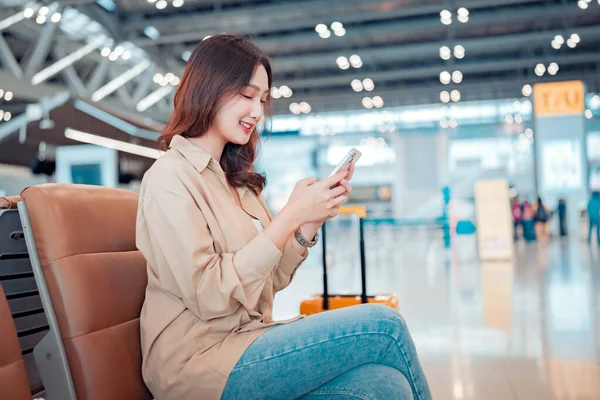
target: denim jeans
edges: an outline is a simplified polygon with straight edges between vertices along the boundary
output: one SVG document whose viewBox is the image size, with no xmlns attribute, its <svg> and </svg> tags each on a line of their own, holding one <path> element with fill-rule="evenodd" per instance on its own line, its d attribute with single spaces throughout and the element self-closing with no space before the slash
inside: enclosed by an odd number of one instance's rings
<svg viewBox="0 0 600 400">
<path fill-rule="evenodd" d="M 397 311 L 382 305 L 366 304 L 317 314 L 288 324 L 274 326 L 253 342 L 241 357 L 231 373 L 222 396 L 222 400 L 245 399 L 294 399 L 311 400 L 334 399 L 358 399 L 431 400 L 431 394 L 415 350 L 414 344 L 405 322 Z"/>
</svg>

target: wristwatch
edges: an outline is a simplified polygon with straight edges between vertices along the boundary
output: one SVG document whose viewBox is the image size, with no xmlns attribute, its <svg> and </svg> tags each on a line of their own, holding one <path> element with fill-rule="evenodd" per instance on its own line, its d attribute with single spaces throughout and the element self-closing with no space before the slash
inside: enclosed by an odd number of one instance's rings
<svg viewBox="0 0 600 400">
<path fill-rule="evenodd" d="M 303 235 L 300 228 L 298 228 L 294 233 L 295 238 L 300 245 L 307 248 L 310 248 L 316 245 L 318 241 L 319 237 L 319 233 L 317 231 L 317 233 L 312 240 L 312 241 L 307 240 Z"/>
</svg>

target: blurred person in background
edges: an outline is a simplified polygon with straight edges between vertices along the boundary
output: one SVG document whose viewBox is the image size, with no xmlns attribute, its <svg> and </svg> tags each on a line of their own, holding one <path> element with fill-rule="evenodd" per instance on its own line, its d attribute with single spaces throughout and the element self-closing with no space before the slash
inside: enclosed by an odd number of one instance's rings
<svg viewBox="0 0 600 400">
<path fill-rule="evenodd" d="M 550 235 L 549 222 L 551 216 L 551 212 L 545 205 L 539 196 L 536 203 L 533 207 L 534 218 L 535 224 L 535 230 L 536 238 L 538 242 L 542 242 L 548 239 Z"/>
<path fill-rule="evenodd" d="M 397 311 L 386 306 L 365 304 L 282 321 L 272 321 L 274 295 L 291 283 L 297 269 L 307 257 L 307 248 L 317 243 L 317 233 L 324 221 L 334 217 L 352 189 L 349 183 L 353 170 L 338 173 L 321 181 L 311 178 L 298 181 L 286 205 L 275 217 L 271 216 L 262 196 L 265 178 L 253 170 L 260 138 L 257 127 L 271 108 L 272 66 L 266 55 L 248 39 L 236 35 L 220 34 L 207 38 L 196 47 L 187 63 L 175 95 L 173 112 L 159 141 L 169 148 L 144 175 L 140 195 L 135 243 L 148 263 L 148 284 L 140 321 L 143 357 L 142 372 L 145 383 L 157 399 L 293 399 L 307 396 L 312 399 L 323 394 L 358 397 L 429 400 L 431 395 L 406 324 Z"/>
<path fill-rule="evenodd" d="M 596 231 L 596 238 L 599 245 L 600 245 L 600 192 L 594 191 L 589 201 L 588 200 L 587 211 L 589 220 L 588 243 L 591 243 L 593 229 L 597 230 Z"/>
<path fill-rule="evenodd" d="M 565 237 L 567 236 L 567 232 L 566 223 L 567 225 L 566 216 L 566 200 L 562 198 L 558 201 L 557 211 L 559 226 L 560 237 Z"/>
<path fill-rule="evenodd" d="M 521 226 L 522 222 L 523 207 L 520 202 L 518 196 L 513 198 L 511 206 L 511 210 L 513 222 L 513 236 L 516 242 L 519 238 L 519 226 Z"/>
<path fill-rule="evenodd" d="M 535 218 L 532 205 L 526 199 L 523 204 L 523 214 L 522 218 L 523 234 L 524 240 L 528 242 L 534 241 L 535 239 L 534 216 Z"/>
</svg>

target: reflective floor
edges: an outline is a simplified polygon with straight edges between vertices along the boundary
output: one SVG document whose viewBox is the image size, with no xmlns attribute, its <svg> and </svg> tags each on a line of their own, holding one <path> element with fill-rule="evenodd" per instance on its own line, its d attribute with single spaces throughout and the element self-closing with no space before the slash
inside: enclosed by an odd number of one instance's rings
<svg viewBox="0 0 600 400">
<path fill-rule="evenodd" d="M 423 228 L 397 228 L 384 227 L 367 227 L 368 294 L 393 293 L 399 297 L 401 312 L 408 322 L 435 399 L 600 399 L 600 248 L 575 239 L 571 241 L 552 241 L 545 245 L 517 243 L 515 262 L 497 263 L 481 263 L 477 260 L 474 236 L 456 238 L 450 251 L 445 250 L 438 230 Z M 329 273 L 331 291 L 359 293 L 360 285 L 358 254 L 358 237 L 354 229 L 332 227 L 328 233 Z M 315 248 L 289 288 L 276 296 L 274 318 L 282 318 L 297 315 L 301 300 L 322 290 L 321 251 Z"/>
</svg>

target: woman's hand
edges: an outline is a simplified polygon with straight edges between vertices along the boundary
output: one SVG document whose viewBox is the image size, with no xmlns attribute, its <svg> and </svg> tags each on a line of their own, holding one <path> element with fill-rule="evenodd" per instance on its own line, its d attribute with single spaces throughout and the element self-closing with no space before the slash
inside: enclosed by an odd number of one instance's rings
<svg viewBox="0 0 600 400">
<path fill-rule="evenodd" d="M 350 187 L 347 181 L 343 184 L 342 182 L 349 172 L 343 171 L 317 182 L 316 178 L 305 179 L 297 183 L 284 209 L 288 216 L 296 222 L 298 227 L 304 224 L 312 222 L 320 223 L 336 216 L 342 203 L 346 201 L 347 197 L 346 193 Z"/>
</svg>

